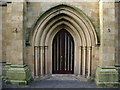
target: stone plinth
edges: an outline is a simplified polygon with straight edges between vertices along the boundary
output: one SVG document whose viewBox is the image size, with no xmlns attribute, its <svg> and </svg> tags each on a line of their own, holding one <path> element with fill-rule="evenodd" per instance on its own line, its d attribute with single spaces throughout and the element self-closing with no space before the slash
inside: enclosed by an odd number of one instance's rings
<svg viewBox="0 0 120 90">
<path fill-rule="evenodd" d="M 117 45 L 116 39 L 117 41 L 116 36 L 118 36 L 116 32 L 117 32 L 118 29 L 116 29 L 116 23 L 115 25 L 116 20 L 115 7 L 115 3 L 111 2 L 112 3 L 105 2 L 101 2 L 101 0 L 99 4 L 100 8 L 100 12 L 99 10 L 100 18 L 100 31 L 101 37 L 100 54 L 100 59 L 99 66 L 101 66 L 97 68 L 96 72 L 96 76 L 95 80 L 97 85 L 102 86 L 106 86 L 110 87 L 115 86 L 119 84 L 119 79 L 118 75 L 119 75 L 118 71 L 115 66 L 116 60 L 116 43 Z"/>
<path fill-rule="evenodd" d="M 17 85 L 24 84 L 28 84 L 28 81 L 29 83 L 32 79 L 31 72 L 27 65 L 11 65 L 9 69 L 8 70 L 7 72 L 6 70 L 6 79 L 7 77 L 6 82 L 8 84 L 19 84 Z"/>
<path fill-rule="evenodd" d="M 119 76 L 118 72 L 115 67 L 109 67 L 101 68 L 103 67 L 98 67 L 96 73 L 96 79 L 95 80 L 97 85 L 100 86 L 105 86 L 109 87 L 118 86 L 119 85 L 118 78 L 118 74 Z"/>
<path fill-rule="evenodd" d="M 118 70 L 119 76 L 118 74 L 119 80 L 119 86 L 120 84 L 120 65 L 115 65 L 117 72 Z"/>
</svg>

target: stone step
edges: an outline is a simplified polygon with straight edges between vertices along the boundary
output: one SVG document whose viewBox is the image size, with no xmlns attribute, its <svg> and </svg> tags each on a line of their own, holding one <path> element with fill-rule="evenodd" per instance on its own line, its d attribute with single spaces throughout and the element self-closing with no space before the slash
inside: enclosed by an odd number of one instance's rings
<svg viewBox="0 0 120 90">
<path fill-rule="evenodd" d="M 52 74 L 52 76 L 64 77 L 74 77 L 76 75 L 72 74 Z"/>
<path fill-rule="evenodd" d="M 47 80 L 77 80 L 75 77 L 75 75 L 71 74 L 53 74 L 51 78 Z"/>
</svg>

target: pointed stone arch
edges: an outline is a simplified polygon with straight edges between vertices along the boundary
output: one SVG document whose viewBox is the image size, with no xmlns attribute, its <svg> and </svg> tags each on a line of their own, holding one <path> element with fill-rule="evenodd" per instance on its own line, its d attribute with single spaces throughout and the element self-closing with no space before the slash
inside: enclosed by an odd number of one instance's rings
<svg viewBox="0 0 120 90">
<path fill-rule="evenodd" d="M 35 76 L 43 75 L 48 74 L 52 74 L 52 43 L 53 39 L 57 32 L 61 30 L 62 29 L 66 29 L 72 36 L 74 40 L 75 44 L 75 54 L 74 61 L 75 59 L 74 68 L 74 74 L 81 75 L 85 77 L 89 77 L 91 76 L 91 72 L 92 52 L 93 49 L 91 48 L 98 44 L 98 40 L 97 37 L 96 32 L 92 24 L 85 14 L 81 13 L 83 12 L 79 10 L 70 6 L 62 4 L 54 7 L 45 12 L 40 18 L 36 24 L 34 29 L 35 30 L 31 31 L 30 38 L 31 45 L 34 47 L 35 63 Z"/>
</svg>

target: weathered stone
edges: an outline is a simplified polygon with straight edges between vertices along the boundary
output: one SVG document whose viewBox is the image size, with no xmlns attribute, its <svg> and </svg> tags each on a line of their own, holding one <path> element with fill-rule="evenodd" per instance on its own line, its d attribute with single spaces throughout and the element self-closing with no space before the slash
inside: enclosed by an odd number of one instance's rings
<svg viewBox="0 0 120 90">
<path fill-rule="evenodd" d="M 31 80 L 26 76 L 30 77 L 32 75 L 26 75 L 26 73 L 32 73 L 33 76 L 38 77 L 44 76 L 52 74 L 52 47 L 53 39 L 57 32 L 61 29 L 66 29 L 70 33 L 74 40 L 75 45 L 74 52 L 74 74 L 88 79 L 91 78 L 95 79 L 95 72 L 96 74 L 96 84 L 101 85 L 113 86 L 119 83 L 118 80 L 118 76 L 120 79 L 120 72 L 119 68 L 120 62 L 120 39 L 119 41 L 120 35 L 120 30 L 119 32 L 120 24 L 120 2 L 104 2 L 107 0 L 100 1 L 102 0 L 95 0 L 95 2 L 88 0 L 82 0 L 82 2 L 68 0 L 64 0 L 64 2 L 57 2 L 53 0 L 50 2 L 25 2 L 24 0 L 12 2 L 5 3 L 8 5 L 3 7 L 2 8 L 2 14 L 0 14 L 0 17 L 2 16 L 2 19 L 0 18 L 0 24 L 2 24 L 2 29 L 0 32 L 0 42 L 3 47 L 0 51 L 0 59 L 2 56 L 1 62 L 5 62 L 7 63 L 4 69 L 6 74 L 7 79 L 6 83 L 17 84 L 26 84 Z M 30 67 L 31 71 L 28 70 L 24 63 Z M 106 68 L 111 65 L 114 68 Z M 97 69 L 98 65 L 101 67 Z M 116 70 L 114 67 L 116 64 Z M 17 70 L 20 71 L 18 74 Z M 16 77 L 19 75 L 20 78 Z M 110 81 L 110 77 L 112 78 Z M 0 8 L 1 10 L 1 5 Z"/>
<path fill-rule="evenodd" d="M 11 65 L 7 71 L 6 72 L 6 76 L 7 80 L 6 78 L 6 83 L 11 84 L 19 84 L 17 85 L 24 84 L 28 84 L 28 81 L 29 83 L 32 79 L 31 72 L 27 65 Z"/>
<path fill-rule="evenodd" d="M 119 79 L 118 74 L 119 76 L 118 72 L 115 67 L 103 67 L 105 68 L 98 67 L 96 71 L 96 76 L 95 80 L 97 85 L 103 87 L 108 87 L 119 86 L 119 80 L 118 82 Z"/>
</svg>

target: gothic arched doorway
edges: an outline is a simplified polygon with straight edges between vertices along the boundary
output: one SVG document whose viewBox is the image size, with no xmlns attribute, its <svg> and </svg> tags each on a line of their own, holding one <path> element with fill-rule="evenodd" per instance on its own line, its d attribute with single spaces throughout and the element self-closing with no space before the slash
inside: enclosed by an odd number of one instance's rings
<svg viewBox="0 0 120 90">
<path fill-rule="evenodd" d="M 61 71 L 55 72 L 61 74 L 65 73 L 68 74 L 72 73 L 76 75 L 88 78 L 93 76 L 94 75 L 95 67 L 98 66 L 94 63 L 96 63 L 95 59 L 96 51 L 97 50 L 96 46 L 98 43 L 97 35 L 95 30 L 92 24 L 88 18 L 80 11 L 70 6 L 66 5 L 58 5 L 45 12 L 40 18 L 36 24 L 34 31 L 31 31 L 30 40 L 31 40 L 31 44 L 33 47 L 33 53 L 34 59 L 33 57 L 34 63 L 34 75 L 38 77 L 39 76 L 50 75 L 55 73 L 53 67 L 53 58 L 52 58 L 54 54 L 52 54 L 53 48 L 53 42 L 56 41 L 54 42 L 58 41 L 54 39 L 56 39 L 56 35 L 60 33 L 65 32 L 69 35 L 68 36 L 72 37 L 72 41 L 74 42 L 74 47 L 72 47 L 74 51 L 74 60 L 73 64 L 74 68 L 72 66 L 72 70 L 67 72 L 59 72 Z M 64 48 L 62 52 L 65 56 L 64 52 Z M 63 71 L 65 71 L 65 67 L 63 67 Z M 61 35 L 64 36 L 64 34 Z M 59 56 L 60 58 L 60 55 Z"/>
<path fill-rule="evenodd" d="M 74 72 L 74 43 L 73 38 L 68 31 L 67 31 L 63 29 L 59 31 L 55 36 L 53 40 L 52 47 L 52 73 L 55 74 L 73 74 Z"/>
</svg>

